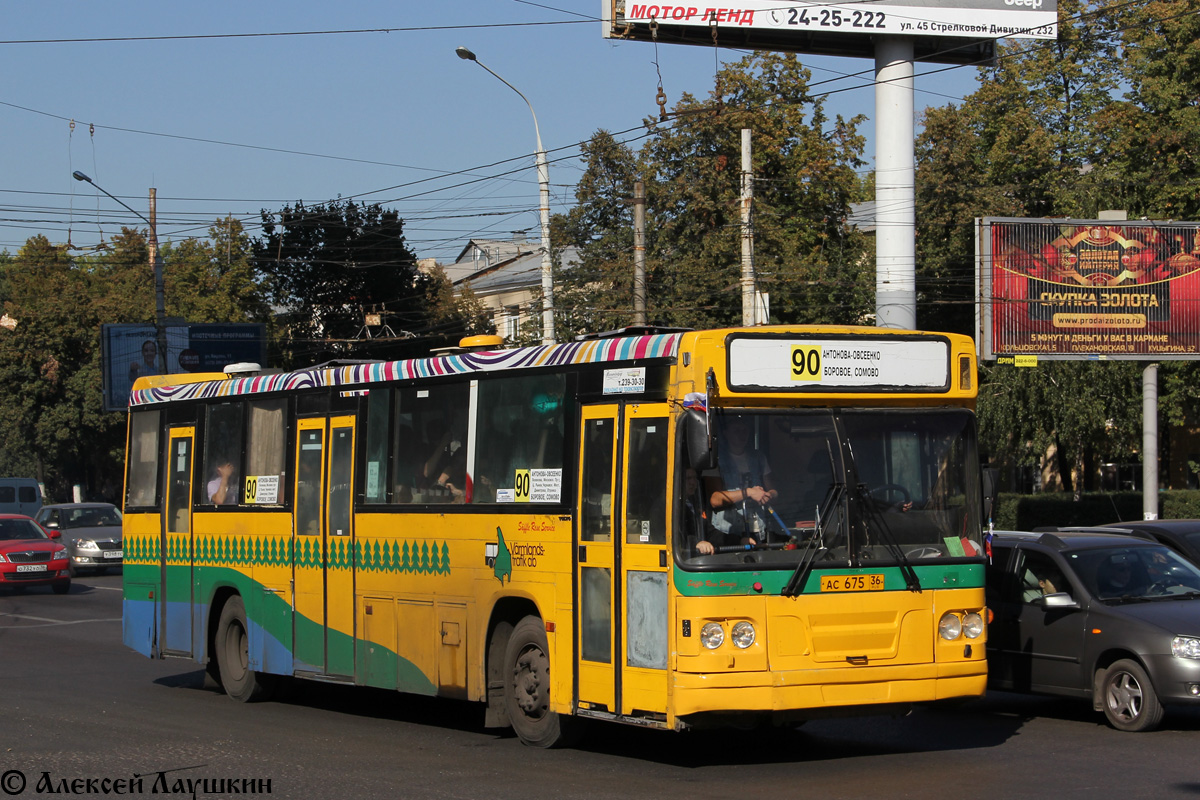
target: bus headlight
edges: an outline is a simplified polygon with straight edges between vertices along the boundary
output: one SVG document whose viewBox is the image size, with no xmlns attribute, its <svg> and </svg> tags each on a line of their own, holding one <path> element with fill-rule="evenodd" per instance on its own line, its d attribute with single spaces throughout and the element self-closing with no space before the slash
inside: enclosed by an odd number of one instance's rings
<svg viewBox="0 0 1200 800">
<path fill-rule="evenodd" d="M 939 635 L 944 639 L 950 641 L 957 639 L 962 633 L 962 623 L 958 616 L 951 612 L 947 612 L 941 618 L 939 622 Z"/>
<path fill-rule="evenodd" d="M 741 649 L 745 649 L 752 645 L 755 641 L 756 633 L 754 626 L 748 621 L 740 621 L 733 626 L 731 633 L 731 639 L 734 645 Z"/>
<path fill-rule="evenodd" d="M 965 615 L 962 620 L 962 633 L 969 639 L 975 639 L 982 635 L 984 628 L 984 624 L 982 616 L 974 611 Z"/>
<path fill-rule="evenodd" d="M 708 649 L 716 649 L 724 642 L 725 634 L 723 627 L 719 623 L 713 622 L 709 622 L 704 625 L 701 630 L 700 639 L 704 647 Z"/>
</svg>

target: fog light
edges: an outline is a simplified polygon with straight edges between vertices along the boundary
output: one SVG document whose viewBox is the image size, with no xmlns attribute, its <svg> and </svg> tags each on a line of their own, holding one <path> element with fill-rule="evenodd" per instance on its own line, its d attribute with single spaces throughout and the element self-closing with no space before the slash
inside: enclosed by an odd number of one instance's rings
<svg viewBox="0 0 1200 800">
<path fill-rule="evenodd" d="M 1200 697 L 1200 684 L 1188 684 L 1187 689 L 1188 693 L 1192 696 L 1196 697 Z"/>
</svg>

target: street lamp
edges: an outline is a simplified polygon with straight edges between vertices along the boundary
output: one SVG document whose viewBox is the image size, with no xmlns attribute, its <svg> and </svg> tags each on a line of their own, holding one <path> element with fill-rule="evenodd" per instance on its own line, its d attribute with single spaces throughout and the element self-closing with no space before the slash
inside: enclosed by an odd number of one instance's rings
<svg viewBox="0 0 1200 800">
<path fill-rule="evenodd" d="M 72 173 L 75 180 L 89 183 L 134 214 L 147 224 L 153 246 L 152 263 L 154 271 L 156 303 L 156 344 L 160 361 L 160 374 L 164 375 L 168 374 L 167 357 L 167 347 L 165 327 L 165 297 L 163 277 L 162 260 L 158 252 L 155 225 L 139 212 L 97 184 L 89 176 L 77 170 Z"/>
<path fill-rule="evenodd" d="M 540 219 L 542 252 L 541 275 L 543 298 L 543 344 L 554 344 L 555 338 L 553 312 L 553 287 L 550 245 L 549 206 L 549 185 L 547 155 L 542 143 L 536 114 L 528 98 L 509 82 L 478 60 L 475 54 L 467 48 L 460 46 L 455 51 L 460 58 L 476 63 L 519 95 L 526 103 L 533 117 L 537 145 L 536 156 L 538 179 L 540 190 Z"/>
</svg>

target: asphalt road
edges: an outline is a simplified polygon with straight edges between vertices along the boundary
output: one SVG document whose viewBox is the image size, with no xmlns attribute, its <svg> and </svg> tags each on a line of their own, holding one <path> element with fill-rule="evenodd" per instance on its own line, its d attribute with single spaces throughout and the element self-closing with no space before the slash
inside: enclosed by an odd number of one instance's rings
<svg viewBox="0 0 1200 800">
<path fill-rule="evenodd" d="M 122 647 L 120 576 L 79 577 L 66 597 L 41 589 L 0 596 L 0 798 L 41 796 L 166 795 L 205 797 L 233 796 L 232 788 L 259 788 L 258 796 L 284 798 L 486 798 L 490 800 L 553 798 L 900 798 L 1155 798 L 1200 796 L 1200 709 L 1171 713 L 1160 732 L 1127 735 L 1110 729 L 1086 703 L 998 694 L 953 710 L 920 709 L 905 717 L 814 721 L 797 730 L 673 734 L 608 725 L 594 726 L 578 749 L 539 752 L 482 727 L 481 705 L 408 697 L 388 692 L 311 684 L 294 686 L 282 700 L 250 705 L 237 704 L 206 683 L 203 671 L 187 660 L 150 661 Z"/>
</svg>

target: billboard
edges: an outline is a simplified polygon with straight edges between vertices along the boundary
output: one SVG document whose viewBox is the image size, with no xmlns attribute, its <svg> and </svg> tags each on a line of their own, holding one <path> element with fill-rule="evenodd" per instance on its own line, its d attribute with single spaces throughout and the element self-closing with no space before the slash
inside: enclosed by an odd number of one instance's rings
<svg viewBox="0 0 1200 800">
<path fill-rule="evenodd" d="M 215 324 L 166 325 L 167 357 L 167 373 L 219 372 L 227 365 L 239 362 L 266 363 L 266 332 L 263 324 Z M 126 411 L 132 384 L 138 377 L 161 374 L 155 326 L 147 324 L 104 324 L 101 329 L 104 410 L 109 411 Z"/>
<path fill-rule="evenodd" d="M 912 37 L 916 59 L 941 63 L 975 63 L 992 58 L 997 38 L 1053 39 L 1057 38 L 1057 0 L 848 0 L 844 2 L 801 2 L 773 0 L 725 0 L 719 3 L 673 4 L 627 0 L 601 0 L 605 37 L 676 43 L 834 55 L 875 57 L 874 37 L 885 35 Z"/>
<path fill-rule="evenodd" d="M 977 221 L 977 274 L 980 358 L 1107 359 L 1159 360 L 1200 358 L 1200 223 L 1182 222 L 985 218 Z"/>
</svg>

